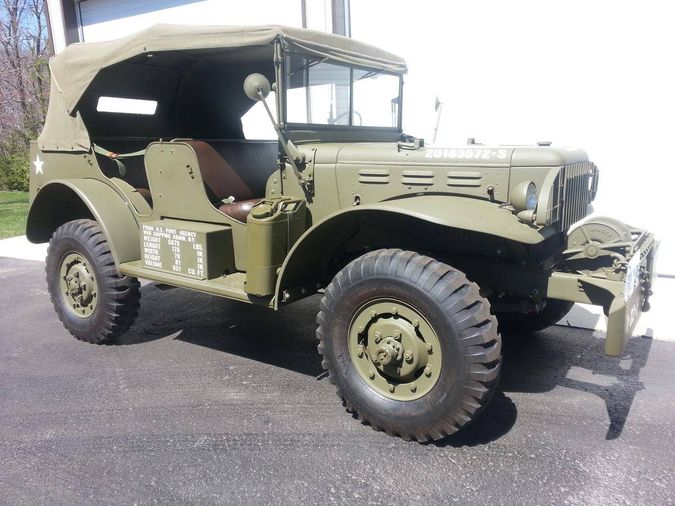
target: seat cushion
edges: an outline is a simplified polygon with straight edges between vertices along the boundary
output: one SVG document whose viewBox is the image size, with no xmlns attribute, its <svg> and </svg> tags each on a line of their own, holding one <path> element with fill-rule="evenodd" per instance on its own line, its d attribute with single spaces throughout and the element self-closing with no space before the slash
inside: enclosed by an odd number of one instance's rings
<svg viewBox="0 0 675 506">
<path fill-rule="evenodd" d="M 220 211 L 230 217 L 238 221 L 245 223 L 248 215 L 251 211 L 252 207 L 263 200 L 262 197 L 258 199 L 252 199 L 236 202 L 229 204 L 222 204 L 219 208 Z"/>
<path fill-rule="evenodd" d="M 183 141 L 192 147 L 197 157 L 202 178 L 210 198 L 213 202 L 217 202 L 232 196 L 238 201 L 246 201 L 254 198 L 253 194 L 247 185 L 227 161 L 208 143 L 201 141 Z"/>
<path fill-rule="evenodd" d="M 153 201 L 152 200 L 152 196 L 150 190 L 145 188 L 136 188 L 135 191 L 140 195 L 147 201 L 150 206 L 152 206 Z"/>
</svg>

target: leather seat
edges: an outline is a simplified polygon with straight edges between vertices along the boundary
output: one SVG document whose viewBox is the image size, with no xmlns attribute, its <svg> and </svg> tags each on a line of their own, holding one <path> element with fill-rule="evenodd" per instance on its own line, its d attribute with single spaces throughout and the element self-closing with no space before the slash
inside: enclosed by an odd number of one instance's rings
<svg viewBox="0 0 675 506">
<path fill-rule="evenodd" d="M 262 198 L 257 198 L 238 202 L 236 201 L 230 204 L 223 204 L 218 209 L 223 213 L 238 221 L 245 223 L 252 208 L 254 206 L 263 200 Z"/>
<path fill-rule="evenodd" d="M 150 206 L 153 204 L 152 197 L 150 190 L 146 188 L 135 188 L 136 192 L 140 195 L 147 201 Z"/>
<path fill-rule="evenodd" d="M 255 197 L 250 189 L 228 162 L 208 143 L 201 141 L 183 141 L 192 147 L 196 154 L 203 180 L 210 200 L 224 214 L 240 222 L 245 222 L 252 207 L 264 199 Z M 225 198 L 234 197 L 234 203 L 221 203 Z"/>
</svg>

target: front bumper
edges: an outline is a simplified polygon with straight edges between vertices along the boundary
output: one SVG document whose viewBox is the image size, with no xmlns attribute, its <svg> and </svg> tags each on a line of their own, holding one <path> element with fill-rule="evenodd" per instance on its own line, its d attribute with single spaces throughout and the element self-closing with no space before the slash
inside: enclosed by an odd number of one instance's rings
<svg viewBox="0 0 675 506">
<path fill-rule="evenodd" d="M 654 268 L 654 260 L 658 244 L 653 234 L 643 230 L 634 230 L 633 239 L 627 247 L 625 259 L 622 263 L 622 274 L 616 279 L 610 279 L 601 273 L 585 273 L 553 272 L 548 281 L 546 298 L 563 300 L 602 306 L 607 319 L 607 327 L 605 351 L 608 355 L 617 356 L 623 353 L 642 312 L 648 312 Z"/>
</svg>

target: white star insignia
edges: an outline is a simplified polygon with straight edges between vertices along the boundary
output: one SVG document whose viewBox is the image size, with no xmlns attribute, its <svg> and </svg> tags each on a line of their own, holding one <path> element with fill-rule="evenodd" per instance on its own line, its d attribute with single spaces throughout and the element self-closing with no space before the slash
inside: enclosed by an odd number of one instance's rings
<svg viewBox="0 0 675 506">
<path fill-rule="evenodd" d="M 43 165 L 44 163 L 39 157 L 37 154 L 36 159 L 33 163 L 35 167 L 35 174 L 37 175 L 39 174 L 43 174 Z"/>
</svg>

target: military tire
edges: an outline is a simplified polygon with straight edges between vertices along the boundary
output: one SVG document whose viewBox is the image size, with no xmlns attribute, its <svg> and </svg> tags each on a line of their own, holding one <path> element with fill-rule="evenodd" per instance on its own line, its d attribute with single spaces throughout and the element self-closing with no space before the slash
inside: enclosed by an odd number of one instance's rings
<svg viewBox="0 0 675 506">
<path fill-rule="evenodd" d="M 55 231 L 49 243 L 45 271 L 50 297 L 59 318 L 67 330 L 77 339 L 87 342 L 97 344 L 108 342 L 125 332 L 132 324 L 137 316 L 140 304 L 140 285 L 137 278 L 121 275 L 117 270 L 106 238 L 100 226 L 93 220 L 80 219 L 66 223 Z"/>
<path fill-rule="evenodd" d="M 338 273 L 326 289 L 317 318 L 318 349 L 323 358 L 322 364 L 348 411 L 377 430 L 383 430 L 390 434 L 419 441 L 437 440 L 455 432 L 471 421 L 489 401 L 496 387 L 501 363 L 501 342 L 495 317 L 490 314 L 489 302 L 479 295 L 478 286 L 468 280 L 462 272 L 429 257 L 408 251 L 384 249 L 372 252 L 354 260 Z"/>
<path fill-rule="evenodd" d="M 500 332 L 507 333 L 514 333 L 518 332 L 531 333 L 543 330 L 554 325 L 562 319 L 570 311 L 574 304 L 573 302 L 551 299 L 549 299 L 545 307 L 540 312 L 527 314 L 512 312 L 497 313 L 497 319 L 499 323 Z"/>
</svg>

